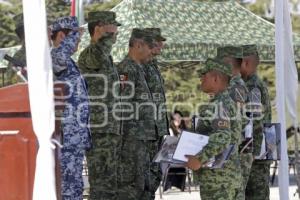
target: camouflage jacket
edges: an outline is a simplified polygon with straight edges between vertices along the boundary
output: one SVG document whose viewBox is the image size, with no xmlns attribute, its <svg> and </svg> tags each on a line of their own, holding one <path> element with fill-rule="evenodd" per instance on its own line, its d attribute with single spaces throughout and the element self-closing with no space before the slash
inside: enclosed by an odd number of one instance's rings
<svg viewBox="0 0 300 200">
<path fill-rule="evenodd" d="M 121 100 L 120 97 L 120 87 L 119 76 L 116 67 L 113 62 L 111 55 L 110 56 L 111 48 L 110 37 L 105 37 L 98 40 L 96 43 L 92 43 L 86 48 L 82 51 L 79 57 L 78 64 L 81 71 L 84 75 L 88 85 L 88 90 L 90 98 L 91 106 L 91 125 L 92 133 L 104 133 L 120 135 L 121 122 L 120 117 L 120 113 L 114 112 L 119 108 Z"/>
<path fill-rule="evenodd" d="M 215 179 L 225 179 L 220 182 L 228 182 L 231 184 L 236 183 L 238 188 L 239 183 L 240 185 L 241 175 L 240 160 L 238 152 L 238 145 L 241 135 L 241 129 L 240 122 L 230 117 L 235 117 L 236 113 L 236 107 L 234 102 L 229 95 L 228 90 L 225 90 L 214 97 L 210 100 L 210 104 L 205 105 L 200 108 L 200 117 L 197 126 L 196 131 L 202 134 L 209 136 L 209 142 L 198 155 L 199 160 L 203 163 L 207 162 L 211 158 L 221 153 L 231 144 L 235 145 L 234 149 L 229 159 L 226 163 L 223 169 L 217 169 L 213 170 L 204 168 L 200 169 L 200 174 L 202 179 L 215 181 Z"/>
<path fill-rule="evenodd" d="M 166 104 L 166 100 L 164 86 L 164 81 L 158 68 L 157 60 L 154 60 L 149 63 L 145 65 L 143 65 L 146 76 L 145 75 L 151 94 L 152 92 L 153 101 L 155 102 L 157 111 L 157 115 L 156 124 L 158 131 L 158 136 L 160 136 L 167 135 L 169 130 L 168 129 L 169 125 L 168 124 L 167 109 Z"/>
<path fill-rule="evenodd" d="M 243 106 L 248 102 L 248 90 L 245 83 L 241 77 L 241 75 L 237 75 L 232 77 L 229 84 L 229 89 L 228 87 L 229 94 L 232 99 L 236 104 L 237 108 L 237 116 L 236 114 L 237 119 L 240 123 L 239 122 L 239 127 L 241 124 L 241 130 L 243 130 L 249 121 L 246 116 L 244 116 Z M 242 134 L 242 140 L 244 139 L 244 135 Z M 242 132 L 242 131 L 240 132 L 241 134 Z"/>
<path fill-rule="evenodd" d="M 249 101 L 252 101 L 256 103 L 261 103 L 262 112 L 260 117 L 256 120 L 254 118 L 254 128 L 253 132 L 254 144 L 254 155 L 259 155 L 263 136 L 262 128 L 264 123 L 270 123 L 271 121 L 272 113 L 270 99 L 267 87 L 266 86 L 260 78 L 255 74 L 247 78 L 246 82 L 249 92 Z"/>
<path fill-rule="evenodd" d="M 123 134 L 135 137 L 139 140 L 157 140 L 156 130 L 155 132 L 156 105 L 153 100 L 151 92 L 148 84 L 146 80 L 146 74 L 144 70 L 142 65 L 136 63 L 127 55 L 120 64 L 119 62 L 118 68 L 121 79 L 121 93 L 122 97 L 123 109 L 129 110 L 123 113 Z M 129 107 L 131 107 L 130 112 Z"/>
<path fill-rule="evenodd" d="M 231 144 L 238 145 L 241 136 L 240 132 L 241 128 L 237 120 L 231 120 L 231 117 L 235 117 L 236 113 L 236 107 L 234 101 L 231 99 L 227 90 L 216 95 L 210 100 L 210 104 L 200 107 L 200 113 L 199 120 L 197 124 L 196 131 L 202 134 L 205 134 L 209 136 L 209 142 L 201 152 L 199 155 L 199 157 L 202 163 L 207 161 L 214 156 L 218 155 L 224 150 Z"/>
<path fill-rule="evenodd" d="M 60 46 L 56 48 L 52 48 L 51 52 L 52 62 L 55 73 L 57 80 L 66 84 L 66 91 L 68 91 L 65 97 L 65 108 L 63 114 L 62 124 L 63 140 L 63 144 L 65 148 L 87 149 L 91 147 L 89 124 L 89 108 L 88 95 L 85 81 L 81 75 L 79 70 L 74 62 L 71 57 L 78 42 L 80 36 L 78 32 L 70 32 L 68 36 L 61 42 Z"/>
<path fill-rule="evenodd" d="M 13 64 L 11 63 L 9 63 L 8 67 L 6 72 L 5 85 L 11 85 L 16 83 L 20 81 L 22 80 L 17 76 L 17 74 L 12 68 Z M 25 64 L 23 65 L 26 66 L 26 48 L 24 43 L 19 50 L 13 55 L 13 59 L 14 58 L 19 61 Z"/>
</svg>

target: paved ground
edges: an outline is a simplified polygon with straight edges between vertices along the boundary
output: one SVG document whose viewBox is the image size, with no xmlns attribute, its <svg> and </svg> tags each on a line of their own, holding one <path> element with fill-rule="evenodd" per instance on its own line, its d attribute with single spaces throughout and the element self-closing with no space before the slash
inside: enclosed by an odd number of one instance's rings
<svg viewBox="0 0 300 200">
<path fill-rule="evenodd" d="M 200 195 L 198 187 L 192 186 L 191 189 L 191 193 L 187 192 L 187 188 L 185 192 L 181 192 L 181 191 L 175 188 L 171 188 L 173 189 L 168 191 L 162 194 L 162 198 L 160 198 L 159 189 L 156 193 L 156 199 L 154 200 L 200 200 Z M 300 198 L 298 198 L 298 194 L 294 195 L 297 189 L 295 177 L 293 173 L 293 170 L 291 170 L 290 179 L 289 196 L 289 200 L 300 200 Z M 270 188 L 270 200 L 280 200 L 279 195 L 278 180 L 276 175 L 275 177 L 274 183 Z M 272 168 L 271 173 L 273 172 Z M 87 178 L 85 181 L 87 182 Z"/>
<path fill-rule="evenodd" d="M 157 191 L 155 200 L 200 200 L 200 196 L 199 189 L 193 186 L 194 187 L 191 187 L 192 192 L 190 194 L 187 189 L 186 192 L 182 192 L 179 190 L 173 187 L 172 190 L 166 191 L 168 192 L 163 193 L 162 198 L 160 198 L 159 191 Z M 290 175 L 290 179 L 289 196 L 289 200 L 299 200 L 300 198 L 298 198 L 298 194 L 294 195 L 296 191 L 297 187 L 296 185 L 296 181 L 293 173 L 291 174 Z M 275 176 L 274 185 L 270 187 L 270 200 L 280 200 L 279 196 L 279 192 L 278 181 L 277 176 Z"/>
<path fill-rule="evenodd" d="M 199 191 L 197 191 L 193 190 L 191 194 L 187 192 L 180 192 L 179 190 L 173 189 L 169 192 L 165 194 L 164 192 L 162 199 L 165 200 L 200 200 L 200 196 Z M 280 200 L 279 195 L 279 191 L 278 187 L 272 187 L 270 191 L 270 200 Z M 295 196 L 293 196 L 296 190 L 296 186 L 290 186 L 289 191 L 290 195 L 290 200 L 297 200 L 299 199 Z M 160 200 L 160 197 L 158 192 L 155 200 Z"/>
</svg>

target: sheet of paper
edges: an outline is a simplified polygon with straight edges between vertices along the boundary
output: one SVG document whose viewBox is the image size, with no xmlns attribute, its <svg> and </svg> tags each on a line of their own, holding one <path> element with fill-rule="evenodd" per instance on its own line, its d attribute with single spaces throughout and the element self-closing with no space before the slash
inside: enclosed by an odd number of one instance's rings
<svg viewBox="0 0 300 200">
<path fill-rule="evenodd" d="M 259 160 L 263 160 L 266 159 L 266 153 L 267 155 L 266 147 L 265 142 L 266 144 L 265 138 L 265 134 L 263 134 L 263 137 L 261 147 L 260 154 L 257 156 L 255 156 L 255 159 Z"/>
<path fill-rule="evenodd" d="M 163 142 L 163 144 L 159 152 L 158 152 L 154 158 L 154 162 L 160 163 L 161 162 L 168 162 L 172 163 L 173 161 L 173 159 L 172 158 L 176 148 L 178 141 L 179 138 L 174 136 L 166 136 Z"/>
<path fill-rule="evenodd" d="M 199 134 L 186 131 L 183 131 L 180 138 L 174 154 L 173 157 L 174 160 L 177 160 L 186 162 L 188 161 L 185 155 L 195 155 L 200 152 L 207 143 L 208 143 L 209 137 L 204 135 Z"/>
</svg>

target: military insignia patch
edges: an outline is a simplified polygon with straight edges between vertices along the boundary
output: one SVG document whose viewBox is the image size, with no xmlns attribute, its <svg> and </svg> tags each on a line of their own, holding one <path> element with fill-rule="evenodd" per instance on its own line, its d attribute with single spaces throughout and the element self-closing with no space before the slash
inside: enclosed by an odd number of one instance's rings
<svg viewBox="0 0 300 200">
<path fill-rule="evenodd" d="M 234 94 L 230 95 L 235 102 L 244 103 L 245 103 L 246 99 L 246 93 L 243 87 L 239 85 L 235 85 L 232 89 L 233 93 Z"/>
<path fill-rule="evenodd" d="M 128 74 L 121 74 L 120 77 L 120 87 L 122 91 L 125 87 L 125 82 L 128 81 Z"/>
<path fill-rule="evenodd" d="M 250 102 L 257 103 L 261 103 L 261 91 L 257 88 L 253 88 L 250 93 L 250 97 L 249 98 Z"/>
<path fill-rule="evenodd" d="M 217 129 L 226 129 L 230 128 L 230 122 L 228 120 L 220 119 L 216 119 L 212 121 L 212 128 L 216 130 Z"/>
<path fill-rule="evenodd" d="M 121 74 L 120 77 L 120 81 L 127 81 L 128 79 L 128 75 L 126 74 Z"/>
</svg>

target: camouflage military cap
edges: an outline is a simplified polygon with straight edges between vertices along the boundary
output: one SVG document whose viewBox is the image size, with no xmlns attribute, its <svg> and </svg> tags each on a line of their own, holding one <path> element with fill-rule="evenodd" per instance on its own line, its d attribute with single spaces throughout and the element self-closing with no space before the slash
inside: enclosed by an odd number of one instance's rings
<svg viewBox="0 0 300 200">
<path fill-rule="evenodd" d="M 165 39 L 161 34 L 161 29 L 159 28 L 145 28 L 145 30 L 150 32 L 150 33 L 156 41 L 166 41 L 166 37 Z"/>
<path fill-rule="evenodd" d="M 15 23 L 15 27 L 16 29 L 24 25 L 23 14 L 24 13 L 21 13 L 13 17 L 14 23 Z"/>
<path fill-rule="evenodd" d="M 232 69 L 231 65 L 227 64 L 226 64 L 223 62 L 218 58 L 208 58 L 205 62 L 204 67 L 198 70 L 197 71 L 200 77 L 201 76 L 205 75 L 208 72 L 214 70 L 220 71 L 226 75 L 231 76 L 232 74 Z"/>
<path fill-rule="evenodd" d="M 79 26 L 78 22 L 77 17 L 73 16 L 69 16 L 67 17 L 63 17 L 59 18 L 53 22 L 53 23 L 50 27 L 50 28 L 52 32 L 57 31 L 64 29 L 71 29 L 69 30 L 77 29 Z"/>
<path fill-rule="evenodd" d="M 117 26 L 121 26 L 121 24 L 120 23 L 116 21 L 116 13 L 111 11 L 92 11 L 88 13 L 88 15 L 87 22 L 89 23 L 94 22 L 98 22 L 104 24 L 102 25 L 112 24 Z"/>
<path fill-rule="evenodd" d="M 226 46 L 224 47 L 219 47 L 217 50 L 217 57 L 220 58 L 228 57 L 239 58 L 243 58 L 243 51 L 242 47 L 232 46 Z"/>
<path fill-rule="evenodd" d="M 132 31 L 131 35 L 131 39 L 140 39 L 144 40 L 147 44 L 152 45 L 154 41 L 154 39 L 152 35 L 149 31 L 147 31 L 144 29 L 134 28 Z"/>
<path fill-rule="evenodd" d="M 255 45 L 243 45 L 242 47 L 242 51 L 243 57 L 245 57 L 253 55 L 258 55 L 257 46 Z"/>
</svg>

